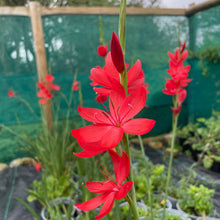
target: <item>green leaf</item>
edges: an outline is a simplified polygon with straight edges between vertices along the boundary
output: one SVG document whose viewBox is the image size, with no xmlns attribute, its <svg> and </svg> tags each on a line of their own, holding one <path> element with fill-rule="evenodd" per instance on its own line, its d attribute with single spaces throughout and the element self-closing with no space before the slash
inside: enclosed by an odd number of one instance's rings
<svg viewBox="0 0 220 220">
<path fill-rule="evenodd" d="M 14 197 L 14 198 L 24 205 L 31 213 L 37 220 L 41 220 L 41 219 L 37 214 L 30 206 L 31 205 L 29 205 L 24 201 L 17 197 Z"/>
</svg>

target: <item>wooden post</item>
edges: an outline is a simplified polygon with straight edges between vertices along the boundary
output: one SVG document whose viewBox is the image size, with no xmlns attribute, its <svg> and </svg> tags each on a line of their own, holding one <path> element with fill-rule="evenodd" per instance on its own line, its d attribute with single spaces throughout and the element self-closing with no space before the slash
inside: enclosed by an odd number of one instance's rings
<svg viewBox="0 0 220 220">
<path fill-rule="evenodd" d="M 45 80 L 45 77 L 47 73 L 47 64 L 45 48 L 44 44 L 43 31 L 41 15 L 41 8 L 40 3 L 36 2 L 30 2 L 29 4 L 31 21 L 32 25 L 33 36 L 35 52 L 38 76 L 39 81 Z M 53 114 L 51 101 L 50 100 L 46 103 L 48 104 L 43 105 L 43 120 L 53 134 Z"/>
</svg>

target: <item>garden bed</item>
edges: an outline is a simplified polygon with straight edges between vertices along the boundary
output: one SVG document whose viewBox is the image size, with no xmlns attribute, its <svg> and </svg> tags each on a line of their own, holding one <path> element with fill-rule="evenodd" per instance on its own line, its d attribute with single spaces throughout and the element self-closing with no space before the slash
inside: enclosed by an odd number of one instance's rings
<svg viewBox="0 0 220 220">
<path fill-rule="evenodd" d="M 35 179 L 39 180 L 41 175 L 37 172 L 33 166 L 27 165 L 23 165 L 18 167 L 5 169 L 0 174 L 0 195 L 1 199 L 0 212 L 0 219 L 5 220 L 12 220 L 19 219 L 32 220 L 33 218 L 32 214 L 20 203 L 13 197 L 18 197 L 23 200 L 26 201 L 28 194 L 26 190 L 30 188 L 32 183 Z M 195 168 L 196 174 L 196 178 L 203 184 L 209 187 L 215 189 L 215 194 L 213 200 L 216 212 L 220 214 L 220 174 L 206 169 L 202 167 L 197 167 L 199 168 Z M 182 153 L 181 155 L 174 159 L 173 173 L 173 177 L 174 181 L 178 181 L 180 177 L 179 178 L 179 174 L 187 173 L 189 168 L 194 161 Z M 167 165 L 168 161 L 165 155 L 163 150 L 153 149 L 145 145 L 146 154 L 154 164 L 158 163 Z M 42 208 L 38 202 L 31 202 L 31 206 L 39 215 Z M 137 145 L 134 146 L 137 147 Z"/>
</svg>

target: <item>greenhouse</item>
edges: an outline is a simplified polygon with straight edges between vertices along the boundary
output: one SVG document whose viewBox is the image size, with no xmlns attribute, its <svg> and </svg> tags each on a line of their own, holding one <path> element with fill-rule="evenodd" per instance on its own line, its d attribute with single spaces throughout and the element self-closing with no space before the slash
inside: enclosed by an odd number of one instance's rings
<svg viewBox="0 0 220 220">
<path fill-rule="evenodd" d="M 0 220 L 38 219 L 63 220 L 91 220 L 96 219 L 113 220 L 191 220 L 220 219 L 220 75 L 220 0 L 209 0 L 183 8 L 168 8 L 144 6 L 137 3 L 146 1 L 113 0 L 93 5 L 89 3 L 98 1 L 73 1 L 75 5 L 65 5 L 67 1 L 51 1 L 55 5 L 51 5 L 46 1 L 33 1 L 23 0 L 18 4 L 0 4 L 0 154 Z"/>
</svg>

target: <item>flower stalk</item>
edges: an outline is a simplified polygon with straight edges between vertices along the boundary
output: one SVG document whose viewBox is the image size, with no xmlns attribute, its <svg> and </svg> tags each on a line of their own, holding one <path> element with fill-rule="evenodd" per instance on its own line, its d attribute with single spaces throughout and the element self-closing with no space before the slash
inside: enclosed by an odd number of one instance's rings
<svg viewBox="0 0 220 220">
<path fill-rule="evenodd" d="M 147 185 L 148 191 L 148 201 L 150 206 L 151 220 L 155 219 L 154 218 L 153 213 L 152 201 L 151 186 L 149 179 L 150 180 L 148 169 L 149 171 L 148 166 L 148 164 L 145 153 L 144 148 L 143 141 L 140 135 L 138 135 L 138 139 L 140 144 L 142 155 L 145 162 L 146 172 Z"/>
<path fill-rule="evenodd" d="M 172 132 L 172 133 L 171 148 L 169 161 L 168 170 L 167 179 L 165 189 L 165 201 L 167 201 L 168 195 L 168 189 L 171 177 L 172 168 L 173 158 L 175 143 L 176 132 L 178 119 L 179 114 L 175 115 L 173 112 Z M 165 219 L 166 214 L 165 210 L 166 204 L 166 202 L 163 208 L 163 219 Z"/>
<path fill-rule="evenodd" d="M 137 205 L 135 189 L 134 181 L 133 170 L 131 169 L 129 174 L 128 176 L 128 180 L 133 182 L 133 184 L 131 190 L 131 202 L 129 203 L 132 209 L 135 219 L 135 220 L 139 220 L 139 215 Z M 131 153 L 129 148 L 128 139 L 128 135 L 126 134 L 125 133 L 123 137 L 123 141 L 125 148 L 125 150 L 130 160 L 130 164 L 132 160 L 131 159 Z"/>
<path fill-rule="evenodd" d="M 123 57 L 125 57 L 125 37 L 126 17 L 126 0 L 122 0 L 120 6 L 119 25 L 119 39 L 120 43 L 123 53 Z M 133 174 L 133 170 L 131 169 L 129 174 L 128 179 L 133 182 L 133 184 L 131 190 L 131 198 L 130 203 L 129 203 L 132 209 L 132 211 L 134 215 L 135 220 L 139 220 L 139 215 L 137 205 L 134 180 Z M 126 94 L 128 94 L 127 83 L 127 73 L 125 63 L 124 61 L 124 69 L 122 73 L 120 75 L 121 83 L 125 90 Z M 126 134 L 124 134 L 123 138 L 123 142 L 125 147 L 126 154 L 127 153 L 131 164 L 131 153 L 129 148 L 129 144 L 128 135 Z"/>
</svg>

